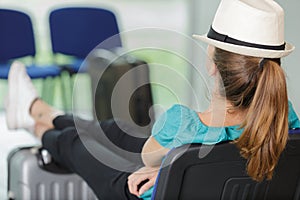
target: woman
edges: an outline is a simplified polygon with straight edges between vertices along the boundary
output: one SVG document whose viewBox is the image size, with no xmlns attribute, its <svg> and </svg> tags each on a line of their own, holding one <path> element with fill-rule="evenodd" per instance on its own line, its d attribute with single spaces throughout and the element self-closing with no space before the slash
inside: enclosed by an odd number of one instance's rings
<svg viewBox="0 0 300 200">
<path fill-rule="evenodd" d="M 79 130 L 90 135 L 85 140 L 96 140 L 100 142 L 95 123 L 76 118 L 76 129 L 73 117 L 65 115 L 49 106 L 39 98 L 22 64 L 15 62 L 12 66 L 9 76 L 9 90 L 7 110 L 7 121 L 9 128 L 22 128 L 35 124 L 35 134 L 41 138 L 44 146 L 58 162 L 83 177 L 91 187 L 100 199 L 150 199 L 159 167 L 164 157 L 170 149 L 188 143 L 201 143 L 212 144 L 224 141 L 234 141 L 240 149 L 241 155 L 248 160 L 247 172 L 254 180 L 261 181 L 265 179 L 271 179 L 280 155 L 284 148 L 287 141 L 289 128 L 300 128 L 300 122 L 293 109 L 292 105 L 288 100 L 284 70 L 280 66 L 280 58 L 287 55 L 293 50 L 292 46 L 284 42 L 283 33 L 283 12 L 279 5 L 270 0 L 245 1 L 233 0 L 223 0 L 220 4 L 209 33 L 203 36 L 194 36 L 208 43 L 208 56 L 213 61 L 208 69 L 210 74 L 215 80 L 215 87 L 210 106 L 206 111 L 199 113 L 181 105 L 175 105 L 166 112 L 158 119 L 153 128 L 151 138 L 145 139 L 132 137 L 118 127 L 115 121 L 104 121 L 100 123 L 106 137 L 116 145 L 121 148 L 131 152 L 142 152 L 141 161 L 136 163 L 137 171 L 130 173 L 108 167 L 97 160 L 87 150 L 78 135 Z"/>
</svg>

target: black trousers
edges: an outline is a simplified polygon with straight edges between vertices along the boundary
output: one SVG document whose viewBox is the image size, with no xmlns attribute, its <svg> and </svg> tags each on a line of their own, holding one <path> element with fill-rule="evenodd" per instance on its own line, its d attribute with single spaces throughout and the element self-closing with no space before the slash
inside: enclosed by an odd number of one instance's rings
<svg viewBox="0 0 300 200">
<path fill-rule="evenodd" d="M 129 135 L 127 131 L 135 131 L 120 121 L 111 120 L 99 122 L 97 121 L 88 121 L 66 115 L 55 118 L 53 122 L 55 129 L 47 131 L 43 136 L 42 141 L 44 148 L 46 148 L 57 162 L 83 178 L 92 189 L 100 200 L 119 200 L 131 199 L 135 200 L 139 198 L 129 192 L 127 184 L 127 179 L 130 174 L 142 166 L 142 161 L 140 155 L 143 146 L 147 138 L 140 138 Z M 121 123 L 123 128 L 119 128 Z"/>
</svg>

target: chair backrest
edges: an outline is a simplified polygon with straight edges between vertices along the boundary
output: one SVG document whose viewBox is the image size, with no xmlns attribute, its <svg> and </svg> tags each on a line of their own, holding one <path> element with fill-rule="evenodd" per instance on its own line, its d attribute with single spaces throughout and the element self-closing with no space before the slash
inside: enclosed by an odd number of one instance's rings
<svg viewBox="0 0 300 200">
<path fill-rule="evenodd" d="M 34 34 L 32 24 L 30 17 L 26 14 L 20 11 L 13 10 L 7 9 L 0 9 L 0 50 L 0 63 L 4 63 L 11 59 L 27 56 L 35 56 L 36 51 L 35 48 Z"/>
<path fill-rule="evenodd" d="M 160 171 L 159 177 L 155 186 L 154 199 L 158 200 L 162 199 L 166 200 L 189 199 L 189 200 L 198 199 L 231 200 L 244 200 L 248 199 L 255 200 L 267 199 L 272 200 L 282 199 L 287 200 L 300 200 L 300 131 L 298 130 L 298 134 L 291 134 L 286 148 L 282 154 L 279 162 L 275 170 L 274 178 L 270 181 L 255 182 L 247 175 L 245 170 L 246 160 L 241 157 L 238 150 L 234 144 L 230 143 L 223 143 L 215 145 L 209 154 L 203 158 L 199 159 L 199 152 L 211 149 L 211 147 L 198 144 L 186 145 L 173 150 L 168 154 L 164 162 L 164 166 Z"/>
<path fill-rule="evenodd" d="M 78 58 L 85 58 L 92 49 L 93 49 L 99 44 L 112 36 L 119 34 L 119 30 L 116 18 L 113 12 L 108 10 L 99 8 L 77 7 L 68 7 L 51 10 L 49 18 L 52 49 L 53 53 L 60 53 L 77 57 Z M 107 43 L 103 44 L 102 48 L 110 49 L 116 47 L 121 47 L 121 38 L 117 35 Z"/>
</svg>

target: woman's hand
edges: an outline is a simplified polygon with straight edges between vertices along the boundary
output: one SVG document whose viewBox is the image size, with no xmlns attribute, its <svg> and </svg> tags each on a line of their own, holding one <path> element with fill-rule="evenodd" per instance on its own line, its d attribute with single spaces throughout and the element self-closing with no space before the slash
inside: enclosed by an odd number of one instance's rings
<svg viewBox="0 0 300 200">
<path fill-rule="evenodd" d="M 155 183 L 158 173 L 160 167 L 143 167 L 131 174 L 128 178 L 128 182 L 127 182 L 130 193 L 135 194 L 133 195 L 139 196 L 152 187 Z M 141 185 L 139 184 L 144 183 Z"/>
</svg>

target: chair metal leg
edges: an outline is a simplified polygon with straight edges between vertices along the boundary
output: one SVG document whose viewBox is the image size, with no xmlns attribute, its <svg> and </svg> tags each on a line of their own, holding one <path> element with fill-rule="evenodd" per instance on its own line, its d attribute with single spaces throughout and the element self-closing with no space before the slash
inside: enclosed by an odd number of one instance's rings
<svg viewBox="0 0 300 200">
<path fill-rule="evenodd" d="M 73 87 L 72 78 L 70 74 L 66 71 L 62 71 L 61 76 L 61 90 L 63 106 L 65 111 L 70 111 L 72 108 L 72 97 Z"/>
</svg>

